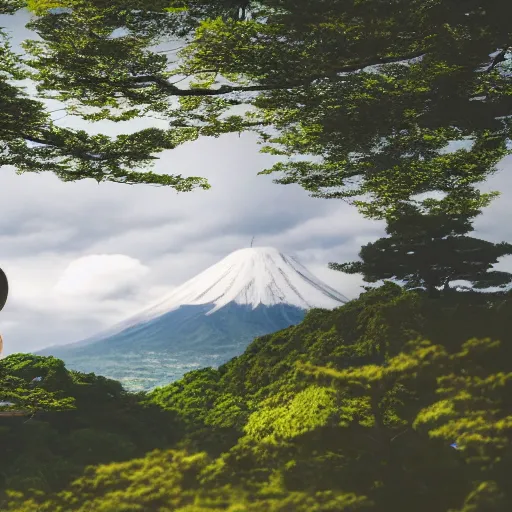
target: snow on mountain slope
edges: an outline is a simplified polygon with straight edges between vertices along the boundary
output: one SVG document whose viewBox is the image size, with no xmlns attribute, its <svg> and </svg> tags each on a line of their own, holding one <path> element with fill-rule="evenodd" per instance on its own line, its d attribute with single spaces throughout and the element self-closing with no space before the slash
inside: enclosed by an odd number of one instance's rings
<svg viewBox="0 0 512 512">
<path fill-rule="evenodd" d="M 69 345 L 75 347 L 84 346 L 117 334 L 131 327 L 144 324 L 163 315 L 176 310 L 182 306 L 201 305 L 212 305 L 205 315 L 211 315 L 230 303 L 249 306 L 253 309 L 260 305 L 271 306 L 282 304 L 306 310 L 314 307 L 332 309 L 348 301 L 346 297 L 324 283 L 313 275 L 293 257 L 286 255 L 271 247 L 256 247 L 237 250 L 180 286 L 159 302 L 143 311 L 92 337 Z"/>
<path fill-rule="evenodd" d="M 151 319 L 173 310 L 183 305 L 215 304 L 207 314 L 212 314 L 231 302 L 248 305 L 255 309 L 259 304 L 268 305 L 286 304 L 305 309 L 316 307 L 331 309 L 339 306 L 349 300 L 344 296 L 315 277 L 294 258 L 283 254 L 276 249 L 269 247 L 257 247 L 237 250 L 182 285 L 160 302 L 136 316 L 138 321 Z"/>
</svg>

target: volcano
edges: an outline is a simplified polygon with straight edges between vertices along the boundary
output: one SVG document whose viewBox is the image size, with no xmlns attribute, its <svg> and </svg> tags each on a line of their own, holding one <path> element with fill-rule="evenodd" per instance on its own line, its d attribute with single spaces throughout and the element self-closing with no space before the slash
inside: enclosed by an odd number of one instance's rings
<svg viewBox="0 0 512 512">
<path fill-rule="evenodd" d="M 47 348 L 37 353 L 41 355 L 52 355 L 64 360 L 69 368 L 87 372 L 92 372 L 121 381 L 125 387 L 132 390 L 149 389 L 178 379 L 188 371 L 207 366 L 217 366 L 242 353 L 249 342 L 256 337 L 278 331 L 301 322 L 307 310 L 314 308 L 332 309 L 343 305 L 348 299 L 313 275 L 296 259 L 270 247 L 256 247 L 237 250 L 180 286 L 157 303 L 111 328 L 91 338 L 67 345 Z"/>
</svg>

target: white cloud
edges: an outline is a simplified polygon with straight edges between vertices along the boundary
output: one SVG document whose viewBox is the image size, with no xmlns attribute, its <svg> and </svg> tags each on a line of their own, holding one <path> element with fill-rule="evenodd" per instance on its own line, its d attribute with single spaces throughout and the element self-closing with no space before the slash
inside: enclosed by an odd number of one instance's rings
<svg viewBox="0 0 512 512">
<path fill-rule="evenodd" d="M 103 254 L 101 255 L 89 255 L 76 259 L 69 264 L 53 288 L 54 293 L 65 296 L 80 296 L 84 298 L 100 299 L 121 293 L 125 293 L 128 289 L 140 286 L 143 279 L 150 270 L 138 260 L 122 254 Z"/>
</svg>

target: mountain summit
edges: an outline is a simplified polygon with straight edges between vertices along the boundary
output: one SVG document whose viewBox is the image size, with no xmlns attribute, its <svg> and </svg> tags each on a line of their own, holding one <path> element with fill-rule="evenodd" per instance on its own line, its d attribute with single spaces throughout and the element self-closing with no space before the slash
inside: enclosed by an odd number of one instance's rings
<svg viewBox="0 0 512 512">
<path fill-rule="evenodd" d="M 148 389 L 150 383 L 166 383 L 180 377 L 186 371 L 199 366 L 208 366 L 222 363 L 242 352 L 247 344 L 255 337 L 277 331 L 300 322 L 309 308 L 333 309 L 345 303 L 348 299 L 313 275 L 293 257 L 286 255 L 271 247 L 256 247 L 237 250 L 180 286 L 156 304 L 100 334 L 80 342 L 43 350 L 39 354 L 56 356 L 64 360 L 69 367 L 84 371 L 90 371 L 121 380 L 127 387 Z M 148 372 L 161 374 L 155 378 L 148 376 Z M 133 362 L 137 363 L 138 370 L 134 371 Z M 146 375 L 137 377 L 136 372 Z"/>
<path fill-rule="evenodd" d="M 258 247 L 237 250 L 180 286 L 160 302 L 137 316 L 138 320 L 154 318 L 184 305 L 195 305 L 210 304 L 214 305 L 207 315 L 211 314 L 230 303 L 250 306 L 254 309 L 259 305 L 273 306 L 279 304 L 285 304 L 303 309 L 320 308 L 331 309 L 347 302 L 347 298 L 315 277 L 293 257 L 285 255 L 273 247 Z"/>
</svg>

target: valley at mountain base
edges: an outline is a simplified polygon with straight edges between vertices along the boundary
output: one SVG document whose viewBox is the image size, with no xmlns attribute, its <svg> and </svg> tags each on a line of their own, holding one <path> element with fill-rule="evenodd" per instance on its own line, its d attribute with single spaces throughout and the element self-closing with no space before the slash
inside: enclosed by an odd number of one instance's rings
<svg viewBox="0 0 512 512">
<path fill-rule="evenodd" d="M 134 326 L 110 337 L 81 347 L 67 346 L 40 351 L 38 355 L 52 355 L 65 361 L 68 368 L 88 373 L 92 372 L 121 382 L 125 388 L 132 391 L 147 390 L 177 380 L 189 371 L 206 367 L 216 367 L 241 354 L 249 343 L 255 338 L 300 323 L 306 312 L 299 308 L 282 304 L 274 306 L 260 305 L 254 309 L 247 305 L 229 304 L 214 314 L 205 315 L 212 305 L 183 306 L 142 326 Z"/>
</svg>

